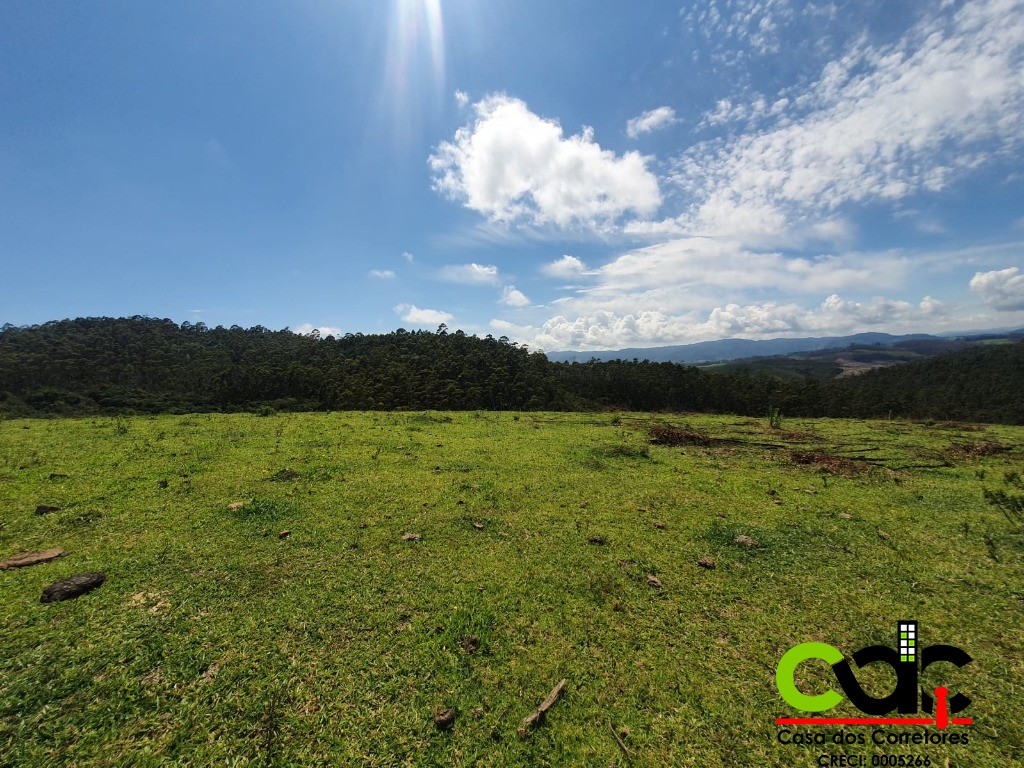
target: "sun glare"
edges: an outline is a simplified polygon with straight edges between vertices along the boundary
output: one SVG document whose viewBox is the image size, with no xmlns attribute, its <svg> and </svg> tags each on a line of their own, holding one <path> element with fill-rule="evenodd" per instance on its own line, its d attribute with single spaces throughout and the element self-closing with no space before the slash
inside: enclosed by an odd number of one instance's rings
<svg viewBox="0 0 1024 768">
<path fill-rule="evenodd" d="M 412 128 L 407 121 L 421 118 L 424 110 L 438 107 L 445 91 L 445 35 L 440 0 L 393 0 L 390 13 L 385 67 L 388 99 L 393 116 L 407 129 Z"/>
</svg>

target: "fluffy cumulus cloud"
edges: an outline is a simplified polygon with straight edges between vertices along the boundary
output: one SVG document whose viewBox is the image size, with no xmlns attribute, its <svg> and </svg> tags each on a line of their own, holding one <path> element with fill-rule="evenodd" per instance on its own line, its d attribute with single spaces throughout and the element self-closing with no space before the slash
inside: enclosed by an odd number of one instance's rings
<svg viewBox="0 0 1024 768">
<path fill-rule="evenodd" d="M 495 222 L 609 229 L 624 215 L 651 217 L 662 203 L 657 179 L 647 167 L 648 158 L 631 151 L 620 156 L 597 145 L 591 129 L 566 137 L 560 124 L 532 113 L 522 100 L 499 94 L 490 96 L 475 104 L 475 121 L 457 131 L 453 140 L 441 143 L 429 160 L 436 189 Z"/>
<path fill-rule="evenodd" d="M 642 134 L 665 128 L 677 122 L 675 111 L 671 107 L 663 106 L 645 112 L 627 122 L 627 135 L 631 138 L 636 139 Z"/>
<path fill-rule="evenodd" d="M 893 18 L 885 1 L 693 0 L 682 15 L 708 41 L 699 56 L 723 63 L 718 72 L 760 72 L 758 57 L 780 57 L 779 77 L 768 74 L 756 79 L 733 77 L 736 91 L 722 95 L 695 123 L 693 144 L 659 164 L 632 151 L 620 156 L 599 147 L 589 129 L 568 137 L 557 123 L 534 114 L 518 99 L 496 94 L 474 105 L 474 119 L 431 157 L 435 187 L 486 217 L 488 226 L 591 228 L 650 244 L 589 262 L 568 254 L 539 267 L 540 274 L 562 282 L 562 295 L 542 305 L 555 309 L 545 316 L 537 305 L 491 323 L 494 329 L 541 348 L 589 350 L 692 342 L 728 336 L 832 335 L 872 329 L 896 332 L 992 327 L 997 312 L 1024 311 L 1024 278 L 1014 252 L 989 253 L 979 244 L 964 254 L 916 249 L 857 251 L 856 237 L 880 216 L 912 216 L 906 226 L 942 235 L 943 225 L 927 201 L 942 201 L 944 191 L 982 170 L 1014 165 L 1024 145 L 1024 0 L 949 0 L 915 3 Z M 626 133 L 634 138 L 677 121 L 670 107 L 659 107 L 630 120 Z M 947 295 L 952 273 L 962 290 L 969 286 L 986 306 L 980 313 L 924 295 Z M 664 174 L 657 181 L 648 166 Z"/>
<path fill-rule="evenodd" d="M 518 308 L 524 307 L 530 304 L 529 298 L 515 287 L 515 286 L 505 286 L 502 292 L 501 303 L 511 307 Z"/>
<path fill-rule="evenodd" d="M 909 31 L 898 43 L 879 47 L 860 42 L 826 66 L 817 82 L 779 107 L 779 117 L 766 129 L 694 146 L 677 161 L 674 179 L 694 203 L 678 222 L 686 230 L 708 234 L 731 233 L 751 226 L 766 233 L 781 233 L 803 219 L 830 214 L 846 203 L 893 202 L 921 191 L 938 192 L 960 175 L 1020 146 L 1024 131 L 1024 5 L 1020 0 L 988 0 L 966 4 L 954 13 L 936 15 Z M 719 105 L 726 114 L 739 108 L 731 103 Z M 777 107 L 738 107 L 755 111 Z"/>
<path fill-rule="evenodd" d="M 435 327 L 441 324 L 450 322 L 453 318 L 452 314 L 440 310 L 432 309 L 420 308 L 410 304 L 399 304 L 393 310 L 402 317 L 400 318 L 405 322 L 415 326 L 420 326 Z"/>
<path fill-rule="evenodd" d="M 382 279 L 393 279 L 396 275 L 393 270 L 386 269 L 382 270 L 378 269 L 371 269 L 368 274 L 371 278 Z"/>
<path fill-rule="evenodd" d="M 585 264 L 578 258 L 574 256 L 566 254 L 556 261 L 543 265 L 541 271 L 548 276 L 560 278 L 572 278 L 583 274 L 586 270 Z"/>
<path fill-rule="evenodd" d="M 866 302 L 848 300 L 832 293 L 817 307 L 805 308 L 795 303 L 727 304 L 705 313 L 691 312 L 673 314 L 658 310 L 645 310 L 624 314 L 602 309 L 570 320 L 562 316 L 552 318 L 539 327 L 522 327 L 500 320 L 503 330 L 531 340 L 536 345 L 548 350 L 593 350 L 692 342 L 725 337 L 757 337 L 835 333 L 851 333 L 880 327 L 887 330 L 912 328 L 923 320 L 935 320 L 945 316 L 949 308 L 929 296 L 916 303 L 878 297 Z"/>
<path fill-rule="evenodd" d="M 970 282 L 970 289 L 980 294 L 982 299 L 986 304 L 999 311 L 1019 311 L 1024 310 L 1024 276 L 1016 266 L 1011 268 L 981 273 L 976 273 Z"/>
<path fill-rule="evenodd" d="M 442 268 L 439 274 L 442 279 L 451 282 L 473 285 L 493 285 L 499 282 L 499 271 L 496 265 L 482 265 L 474 263 L 457 265 L 449 265 Z"/>
<path fill-rule="evenodd" d="M 338 337 L 344 334 L 341 328 L 333 326 L 315 326 L 309 323 L 303 323 L 292 331 L 301 335 L 309 335 L 316 331 L 321 337 L 332 336 Z"/>
</svg>

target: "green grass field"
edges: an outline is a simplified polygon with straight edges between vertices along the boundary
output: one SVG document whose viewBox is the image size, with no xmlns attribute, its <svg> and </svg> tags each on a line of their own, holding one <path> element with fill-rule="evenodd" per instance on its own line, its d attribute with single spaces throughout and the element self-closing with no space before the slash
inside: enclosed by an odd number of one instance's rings
<svg viewBox="0 0 1024 768">
<path fill-rule="evenodd" d="M 258 416 L 247 414 L 0 422 L 0 556 L 60 546 L 68 555 L 44 564 L 0 572 L 0 766 L 294 765 L 299 766 L 812 766 L 824 755 L 922 755 L 934 766 L 1024 765 L 1024 536 L 1012 513 L 985 501 L 984 490 L 1020 496 L 1024 428 L 790 419 L 775 431 L 762 419 L 632 414 L 335 413 Z M 966 669 L 937 664 L 921 678 L 924 688 L 943 683 L 972 697 L 967 745 L 874 746 L 870 728 L 846 727 L 869 741 L 851 747 L 780 745 L 774 717 L 796 715 L 775 691 L 775 667 L 786 649 L 810 639 L 830 643 L 847 654 L 874 643 L 892 645 L 896 620 L 918 620 L 923 642 L 958 645 L 975 658 Z M 102 587 L 75 600 L 42 605 L 41 590 L 58 579 L 93 570 L 109 575 Z M 651 445 L 651 425 L 686 425 L 710 438 L 702 445 Z M 562 677 L 569 683 L 543 724 L 521 737 L 516 729 Z M 838 686 L 824 662 L 801 666 L 800 686 L 810 693 Z M 892 688 L 893 673 L 874 665 L 857 671 L 864 688 L 881 697 Z M 436 728 L 433 714 L 443 707 L 457 712 L 450 731 Z M 829 715 L 858 716 L 846 701 Z M 757 540 L 756 549 L 736 544 L 738 534 Z M 60 508 L 37 516 L 40 504 Z"/>
</svg>

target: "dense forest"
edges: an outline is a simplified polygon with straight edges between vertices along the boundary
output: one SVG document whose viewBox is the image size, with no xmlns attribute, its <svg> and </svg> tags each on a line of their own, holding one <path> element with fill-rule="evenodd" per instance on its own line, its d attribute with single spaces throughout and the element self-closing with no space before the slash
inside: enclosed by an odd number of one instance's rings
<svg viewBox="0 0 1024 768">
<path fill-rule="evenodd" d="M 831 381 L 813 377 L 791 380 L 741 371 L 717 373 L 672 363 L 630 361 L 556 363 L 505 338 L 479 338 L 441 326 L 436 332 L 398 330 L 388 334 L 323 337 L 262 328 L 216 327 L 141 317 L 63 320 L 28 327 L 3 326 L 0 330 L 0 416 L 18 416 L 254 410 L 435 409 L 568 410 L 611 408 L 652 411 L 703 411 L 762 416 L 773 406 L 792 416 L 898 417 L 1024 423 L 1024 402 L 1019 387 L 1024 377 L 1024 343 L 983 347 Z"/>
</svg>

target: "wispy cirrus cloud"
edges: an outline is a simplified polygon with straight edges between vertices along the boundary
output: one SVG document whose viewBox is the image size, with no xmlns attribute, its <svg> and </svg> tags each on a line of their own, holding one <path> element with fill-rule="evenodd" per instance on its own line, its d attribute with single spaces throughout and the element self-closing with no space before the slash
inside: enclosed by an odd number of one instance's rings
<svg viewBox="0 0 1024 768">
<path fill-rule="evenodd" d="M 791 94 L 773 126 L 726 139 L 699 143 L 676 160 L 673 179 L 692 203 L 677 222 L 685 231 L 712 234 L 732 233 L 744 222 L 754 221 L 756 230 L 780 235 L 799 223 L 834 214 L 843 205 L 870 202 L 892 202 L 923 191 L 934 193 L 1000 155 L 1020 147 L 1024 131 L 1024 5 L 1017 0 L 990 0 L 966 4 L 956 13 L 929 16 L 893 45 L 874 46 L 859 40 L 844 55 L 825 66 L 818 80 L 803 92 Z"/>
<path fill-rule="evenodd" d="M 396 277 L 396 273 L 392 270 L 388 269 L 380 270 L 382 269 L 371 269 L 368 273 L 369 277 L 377 279 L 393 279 Z"/>
</svg>

